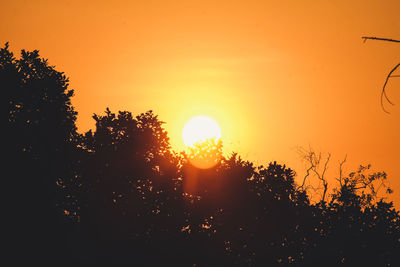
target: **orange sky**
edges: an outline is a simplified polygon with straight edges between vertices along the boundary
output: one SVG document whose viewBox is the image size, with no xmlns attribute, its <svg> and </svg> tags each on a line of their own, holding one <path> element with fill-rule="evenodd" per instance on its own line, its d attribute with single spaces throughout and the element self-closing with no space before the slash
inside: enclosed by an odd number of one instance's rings
<svg viewBox="0 0 400 267">
<path fill-rule="evenodd" d="M 367 35 L 400 39 L 400 0 L 354 1 L 204 1 L 7 1 L 1 0 L 0 43 L 10 42 L 12 51 L 40 49 L 42 56 L 70 77 L 71 85 L 76 91 L 73 103 L 79 113 L 78 120 L 79 130 L 83 132 L 94 126 L 91 114 L 103 112 L 108 105 L 113 111 L 128 110 L 136 114 L 151 109 L 165 122 L 175 150 L 183 149 L 181 133 L 184 122 L 195 115 L 209 115 L 221 124 L 225 152 L 236 150 L 245 158 L 262 165 L 274 160 L 288 165 L 302 174 L 304 168 L 296 152 L 297 145 L 333 154 L 330 175 L 336 175 L 338 161 L 348 154 L 347 171 L 351 171 L 359 164 L 372 163 L 375 170 L 385 170 L 395 191 L 393 199 L 399 200 L 400 189 L 400 78 L 392 79 L 387 90 L 390 97 L 398 106 L 388 107 L 392 115 L 385 114 L 380 107 L 380 91 L 388 71 L 400 61 L 400 44 L 373 41 L 362 43 L 361 36 Z"/>
</svg>

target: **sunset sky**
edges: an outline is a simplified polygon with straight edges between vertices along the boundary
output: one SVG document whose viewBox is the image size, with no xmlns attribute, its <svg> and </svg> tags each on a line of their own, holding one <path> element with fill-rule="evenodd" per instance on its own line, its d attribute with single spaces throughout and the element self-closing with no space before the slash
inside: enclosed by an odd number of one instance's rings
<svg viewBox="0 0 400 267">
<path fill-rule="evenodd" d="M 376 41 L 363 42 L 361 36 L 373 36 L 400 39 L 400 0 L 320 1 L 207 1 L 35 1 L 1 0 L 0 39 L 1 45 L 8 41 L 12 51 L 18 54 L 21 49 L 40 50 L 40 54 L 70 78 L 70 87 L 75 89 L 73 104 L 79 113 L 77 123 L 81 133 L 94 127 L 93 113 L 102 113 L 108 106 L 112 111 L 127 110 L 137 114 L 151 109 L 164 121 L 174 149 L 178 151 L 185 149 L 181 134 L 184 123 L 194 116 L 203 115 L 216 119 L 221 128 L 225 154 L 235 150 L 246 159 L 262 165 L 275 160 L 296 170 L 300 176 L 304 174 L 304 167 L 295 147 L 311 147 L 324 153 L 332 153 L 329 176 L 337 175 L 339 161 L 347 154 L 348 162 L 344 169 L 351 172 L 360 164 L 371 163 L 374 170 L 386 170 L 391 185 L 395 192 L 392 198 L 398 202 L 400 193 L 400 78 L 392 78 L 387 88 L 388 96 L 397 106 L 385 105 L 391 114 L 384 113 L 380 105 L 380 92 L 387 74 L 400 60 L 400 44 Z"/>
</svg>

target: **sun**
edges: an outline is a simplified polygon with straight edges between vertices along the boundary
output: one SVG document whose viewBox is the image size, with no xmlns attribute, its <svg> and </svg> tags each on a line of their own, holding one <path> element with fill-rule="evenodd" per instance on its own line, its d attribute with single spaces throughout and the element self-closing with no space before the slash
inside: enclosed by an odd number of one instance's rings
<svg viewBox="0 0 400 267">
<path fill-rule="evenodd" d="M 217 140 L 221 138 L 221 130 L 217 122 L 211 118 L 206 116 L 198 116 L 189 120 L 185 125 L 182 132 L 182 137 L 184 142 L 186 146 L 192 146 L 197 143 L 200 143 L 213 138 Z"/>
</svg>

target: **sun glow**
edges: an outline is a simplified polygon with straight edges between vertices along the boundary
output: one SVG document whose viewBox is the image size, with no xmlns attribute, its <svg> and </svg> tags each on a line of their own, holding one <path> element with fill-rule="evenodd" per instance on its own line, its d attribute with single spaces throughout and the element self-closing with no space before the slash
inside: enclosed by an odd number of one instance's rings
<svg viewBox="0 0 400 267">
<path fill-rule="evenodd" d="M 189 120 L 185 125 L 183 129 L 182 134 L 183 140 L 186 146 L 193 146 L 194 144 L 203 142 L 209 139 L 215 139 L 216 141 L 221 138 L 221 129 L 216 121 L 206 116 L 198 116 Z"/>
</svg>

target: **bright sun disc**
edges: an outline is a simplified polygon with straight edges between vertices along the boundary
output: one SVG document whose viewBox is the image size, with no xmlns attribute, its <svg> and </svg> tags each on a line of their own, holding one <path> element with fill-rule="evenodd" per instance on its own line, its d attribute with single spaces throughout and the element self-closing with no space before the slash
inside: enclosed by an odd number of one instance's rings
<svg viewBox="0 0 400 267">
<path fill-rule="evenodd" d="M 182 135 L 184 143 L 188 146 L 192 146 L 196 143 L 206 141 L 207 139 L 214 138 L 217 140 L 221 137 L 221 130 L 217 122 L 209 117 L 203 116 L 198 116 L 189 120 L 185 125 L 183 129 Z"/>
</svg>

